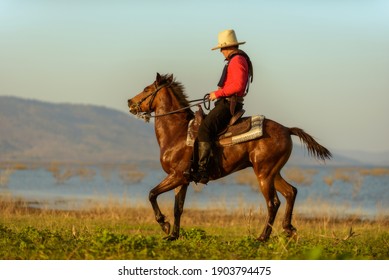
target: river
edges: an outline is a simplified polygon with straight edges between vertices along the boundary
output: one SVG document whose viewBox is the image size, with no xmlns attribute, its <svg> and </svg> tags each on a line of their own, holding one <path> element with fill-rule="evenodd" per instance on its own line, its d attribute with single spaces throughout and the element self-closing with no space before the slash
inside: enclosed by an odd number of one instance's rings
<svg viewBox="0 0 389 280">
<path fill-rule="evenodd" d="M 148 192 L 164 178 L 165 174 L 157 164 L 142 163 L 142 164 L 91 166 L 52 166 L 14 169 L 6 168 L 0 169 L 0 195 L 26 200 L 31 207 L 75 210 L 98 205 L 102 206 L 112 204 L 126 206 L 148 206 Z M 296 200 L 295 213 L 307 215 L 334 215 L 338 217 L 351 216 L 359 216 L 365 218 L 389 217 L 389 169 L 363 167 L 353 168 L 320 166 L 318 167 L 287 167 L 282 175 L 291 183 L 298 188 L 298 195 Z M 253 183 L 242 182 L 242 178 L 249 175 L 250 170 L 244 170 L 230 176 L 211 182 L 207 186 L 191 184 L 188 192 L 185 207 L 189 208 L 206 209 L 216 208 L 230 210 L 243 208 L 248 211 L 266 210 L 264 199 Z M 173 206 L 174 192 L 168 192 L 160 196 L 159 201 L 164 204 Z M 286 201 L 280 196 L 283 206 Z"/>
</svg>

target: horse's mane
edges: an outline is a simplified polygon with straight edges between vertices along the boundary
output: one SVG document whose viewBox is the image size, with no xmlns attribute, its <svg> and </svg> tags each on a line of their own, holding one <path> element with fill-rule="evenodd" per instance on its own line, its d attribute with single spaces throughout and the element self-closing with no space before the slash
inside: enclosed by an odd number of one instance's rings
<svg viewBox="0 0 389 280">
<path fill-rule="evenodd" d="M 174 77 L 170 85 L 171 88 L 179 103 L 182 107 L 186 107 L 190 106 L 190 103 L 189 103 L 187 94 L 185 93 L 185 89 L 181 82 L 176 81 L 176 80 Z M 163 75 L 161 75 L 161 84 L 170 82 L 169 79 L 173 75 L 167 74 Z M 194 114 L 192 110 L 189 107 L 186 111 L 192 115 Z"/>
</svg>

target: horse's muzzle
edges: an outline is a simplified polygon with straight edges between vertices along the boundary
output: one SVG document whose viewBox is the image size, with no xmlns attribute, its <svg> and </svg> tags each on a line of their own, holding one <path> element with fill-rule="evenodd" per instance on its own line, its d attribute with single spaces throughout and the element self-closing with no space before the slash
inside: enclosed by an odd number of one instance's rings
<svg viewBox="0 0 389 280">
<path fill-rule="evenodd" d="M 139 113 L 139 108 L 137 107 L 139 107 L 135 102 L 134 104 L 130 98 L 128 101 L 128 105 L 130 113 L 134 114 L 135 115 Z"/>
</svg>

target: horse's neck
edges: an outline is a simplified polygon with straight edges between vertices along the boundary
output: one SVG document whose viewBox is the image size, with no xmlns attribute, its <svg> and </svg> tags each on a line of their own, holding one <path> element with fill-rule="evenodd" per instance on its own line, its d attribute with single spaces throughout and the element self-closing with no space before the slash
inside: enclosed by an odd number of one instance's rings
<svg viewBox="0 0 389 280">
<path fill-rule="evenodd" d="M 157 140 L 161 149 L 161 150 L 165 150 L 171 147 L 176 146 L 181 141 L 186 141 L 186 137 L 189 120 L 184 112 L 182 113 L 177 113 L 156 118 L 155 123 L 155 129 Z M 162 113 L 155 112 L 157 115 Z"/>
<path fill-rule="evenodd" d="M 156 107 L 156 111 L 155 112 L 156 116 L 161 115 L 165 115 L 160 117 L 156 117 L 155 122 L 155 130 L 158 142 L 162 153 L 163 153 L 173 147 L 177 147 L 177 144 L 186 142 L 187 127 L 188 129 L 189 119 L 187 111 L 177 112 L 178 113 L 168 114 L 171 112 L 178 110 L 182 108 L 172 89 L 168 89 L 168 92 L 164 92 L 165 96 L 164 100 L 160 100 Z"/>
</svg>

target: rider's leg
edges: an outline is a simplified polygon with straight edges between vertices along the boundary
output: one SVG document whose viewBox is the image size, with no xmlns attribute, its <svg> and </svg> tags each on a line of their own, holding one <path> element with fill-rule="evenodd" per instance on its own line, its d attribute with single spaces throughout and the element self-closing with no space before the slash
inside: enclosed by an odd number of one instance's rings
<svg viewBox="0 0 389 280">
<path fill-rule="evenodd" d="M 208 165 L 211 152 L 212 141 L 214 141 L 217 137 L 218 132 L 226 127 L 231 117 L 230 109 L 229 104 L 225 99 L 221 99 L 216 102 L 214 107 L 205 118 L 202 122 L 199 128 L 198 134 L 199 152 L 198 173 L 194 175 L 194 180 L 206 184 L 209 179 Z"/>
</svg>

